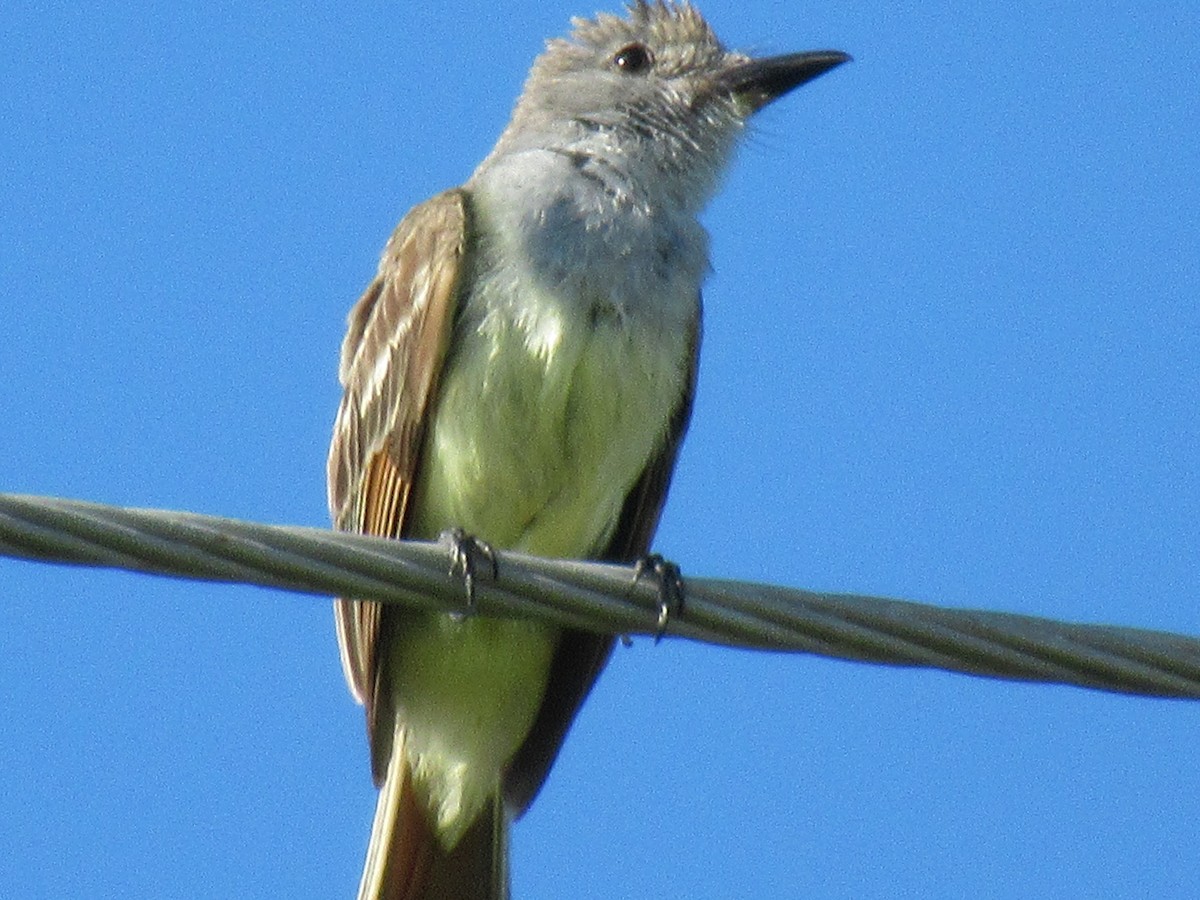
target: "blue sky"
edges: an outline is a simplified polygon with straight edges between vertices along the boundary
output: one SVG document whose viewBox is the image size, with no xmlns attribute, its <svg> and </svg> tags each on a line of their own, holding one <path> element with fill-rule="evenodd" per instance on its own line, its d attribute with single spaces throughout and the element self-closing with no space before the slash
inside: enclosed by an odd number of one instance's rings
<svg viewBox="0 0 1200 900">
<path fill-rule="evenodd" d="M 984 4 L 709 2 L 701 7 L 727 43 L 761 53 L 837 47 L 857 58 L 763 113 L 708 215 L 714 259 L 697 409 L 656 546 L 688 572 L 1200 634 L 1200 126 L 1200 8 L 1192 0 Z M 532 56 L 587 4 L 495 3 L 16 6 L 0 34 L 0 281 L 4 284 L 0 490 L 324 526 L 323 460 L 338 395 L 334 369 L 345 313 L 372 274 L 381 245 L 408 206 L 466 178 L 502 128 Z M 514 836 L 515 897 L 1186 898 L 1200 881 L 1199 706 L 668 642 L 618 651 L 572 733 L 553 776 Z M 361 715 L 342 685 L 328 602 L 282 593 L 0 560 L 0 897 L 350 897 L 358 877 L 373 804 Z"/>
</svg>

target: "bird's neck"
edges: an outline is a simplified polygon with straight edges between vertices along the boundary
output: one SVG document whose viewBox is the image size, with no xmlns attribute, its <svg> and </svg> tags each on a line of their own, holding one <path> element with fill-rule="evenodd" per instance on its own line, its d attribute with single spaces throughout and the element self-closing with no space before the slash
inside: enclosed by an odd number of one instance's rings
<svg viewBox="0 0 1200 900">
<path fill-rule="evenodd" d="M 480 241 L 480 262 L 490 274 L 507 270 L 523 282 L 536 285 L 568 302 L 602 302 L 631 313 L 650 308 L 649 316 L 662 318 L 663 327 L 672 327 L 695 315 L 696 296 L 708 269 L 708 239 L 693 210 L 675 203 L 672 197 L 655 190 L 610 156 L 586 154 L 555 146 L 490 156 L 467 184 Z"/>
</svg>

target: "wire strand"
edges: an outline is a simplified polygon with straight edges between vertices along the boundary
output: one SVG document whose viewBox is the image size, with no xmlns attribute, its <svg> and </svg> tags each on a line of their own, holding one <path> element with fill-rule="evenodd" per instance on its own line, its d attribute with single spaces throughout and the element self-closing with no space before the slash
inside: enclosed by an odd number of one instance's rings
<svg viewBox="0 0 1200 900">
<path fill-rule="evenodd" d="M 1008 613 L 953 609 L 868 596 L 814 592 L 750 583 L 687 577 L 684 605 L 670 617 L 667 634 L 734 647 L 807 653 L 868 663 L 926 667 L 995 678 L 1067 684 L 1127 694 L 1200 700 L 1200 639 L 1134 628 L 1074 624 Z M 390 540 L 312 528 L 266 525 L 191 513 L 125 508 L 54 498 L 0 493 L 0 554 L 37 561 L 109 567 L 175 577 L 259 585 L 310 594 L 348 596 L 447 611 L 465 611 L 462 580 L 449 575 L 447 547 L 434 543 Z M 477 578 L 474 611 L 480 615 L 541 618 L 563 625 L 614 634 L 657 634 L 659 611 L 658 588 L 651 578 L 634 582 L 632 567 L 588 562 L 552 560 L 506 552 L 499 555 L 498 579 Z"/>
</svg>

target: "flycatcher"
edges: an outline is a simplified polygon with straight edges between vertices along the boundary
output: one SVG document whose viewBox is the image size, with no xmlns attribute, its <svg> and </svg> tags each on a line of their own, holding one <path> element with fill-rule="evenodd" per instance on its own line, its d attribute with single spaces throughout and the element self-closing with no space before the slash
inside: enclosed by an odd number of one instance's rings
<svg viewBox="0 0 1200 900">
<path fill-rule="evenodd" d="M 350 314 L 338 371 L 344 390 L 328 461 L 329 503 L 337 528 L 382 536 L 431 539 L 457 527 L 495 546 L 543 556 L 633 562 L 648 553 L 692 406 L 701 328 L 700 286 L 709 267 L 707 234 L 696 218 L 714 191 L 749 117 L 764 105 L 849 59 L 841 52 L 823 51 L 754 59 L 725 49 L 690 4 L 637 1 L 625 15 L 574 21 L 570 38 L 551 41 L 534 64 L 507 129 L 465 185 L 433 197 L 406 214 L 385 248 L 377 275 Z M 538 793 L 574 716 L 609 656 L 613 638 L 533 622 L 420 612 L 345 598 L 334 603 L 341 659 L 352 693 L 365 706 L 373 776 L 381 788 L 359 897 L 419 900 L 499 900 L 508 894 L 507 829 Z"/>
</svg>

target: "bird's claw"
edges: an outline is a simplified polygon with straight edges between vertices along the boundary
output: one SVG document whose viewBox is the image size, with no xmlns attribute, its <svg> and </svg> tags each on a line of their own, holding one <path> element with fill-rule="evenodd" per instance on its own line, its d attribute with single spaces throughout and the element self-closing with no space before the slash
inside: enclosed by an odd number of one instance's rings
<svg viewBox="0 0 1200 900">
<path fill-rule="evenodd" d="M 498 576 L 498 566 L 495 552 L 492 546 L 486 542 L 466 533 L 464 529 L 455 527 L 444 531 L 439 535 L 439 542 L 447 546 L 450 554 L 450 575 L 462 577 L 466 598 L 467 614 L 475 610 L 475 580 L 480 559 L 485 560 L 490 570 L 491 577 L 494 581 Z"/>
<path fill-rule="evenodd" d="M 640 558 L 635 564 L 633 576 L 634 585 L 644 576 L 649 575 L 657 582 L 659 599 L 658 616 L 655 633 L 656 644 L 664 636 L 671 617 L 681 612 L 684 604 L 685 588 L 679 567 L 658 554 L 650 554 Z"/>
</svg>

